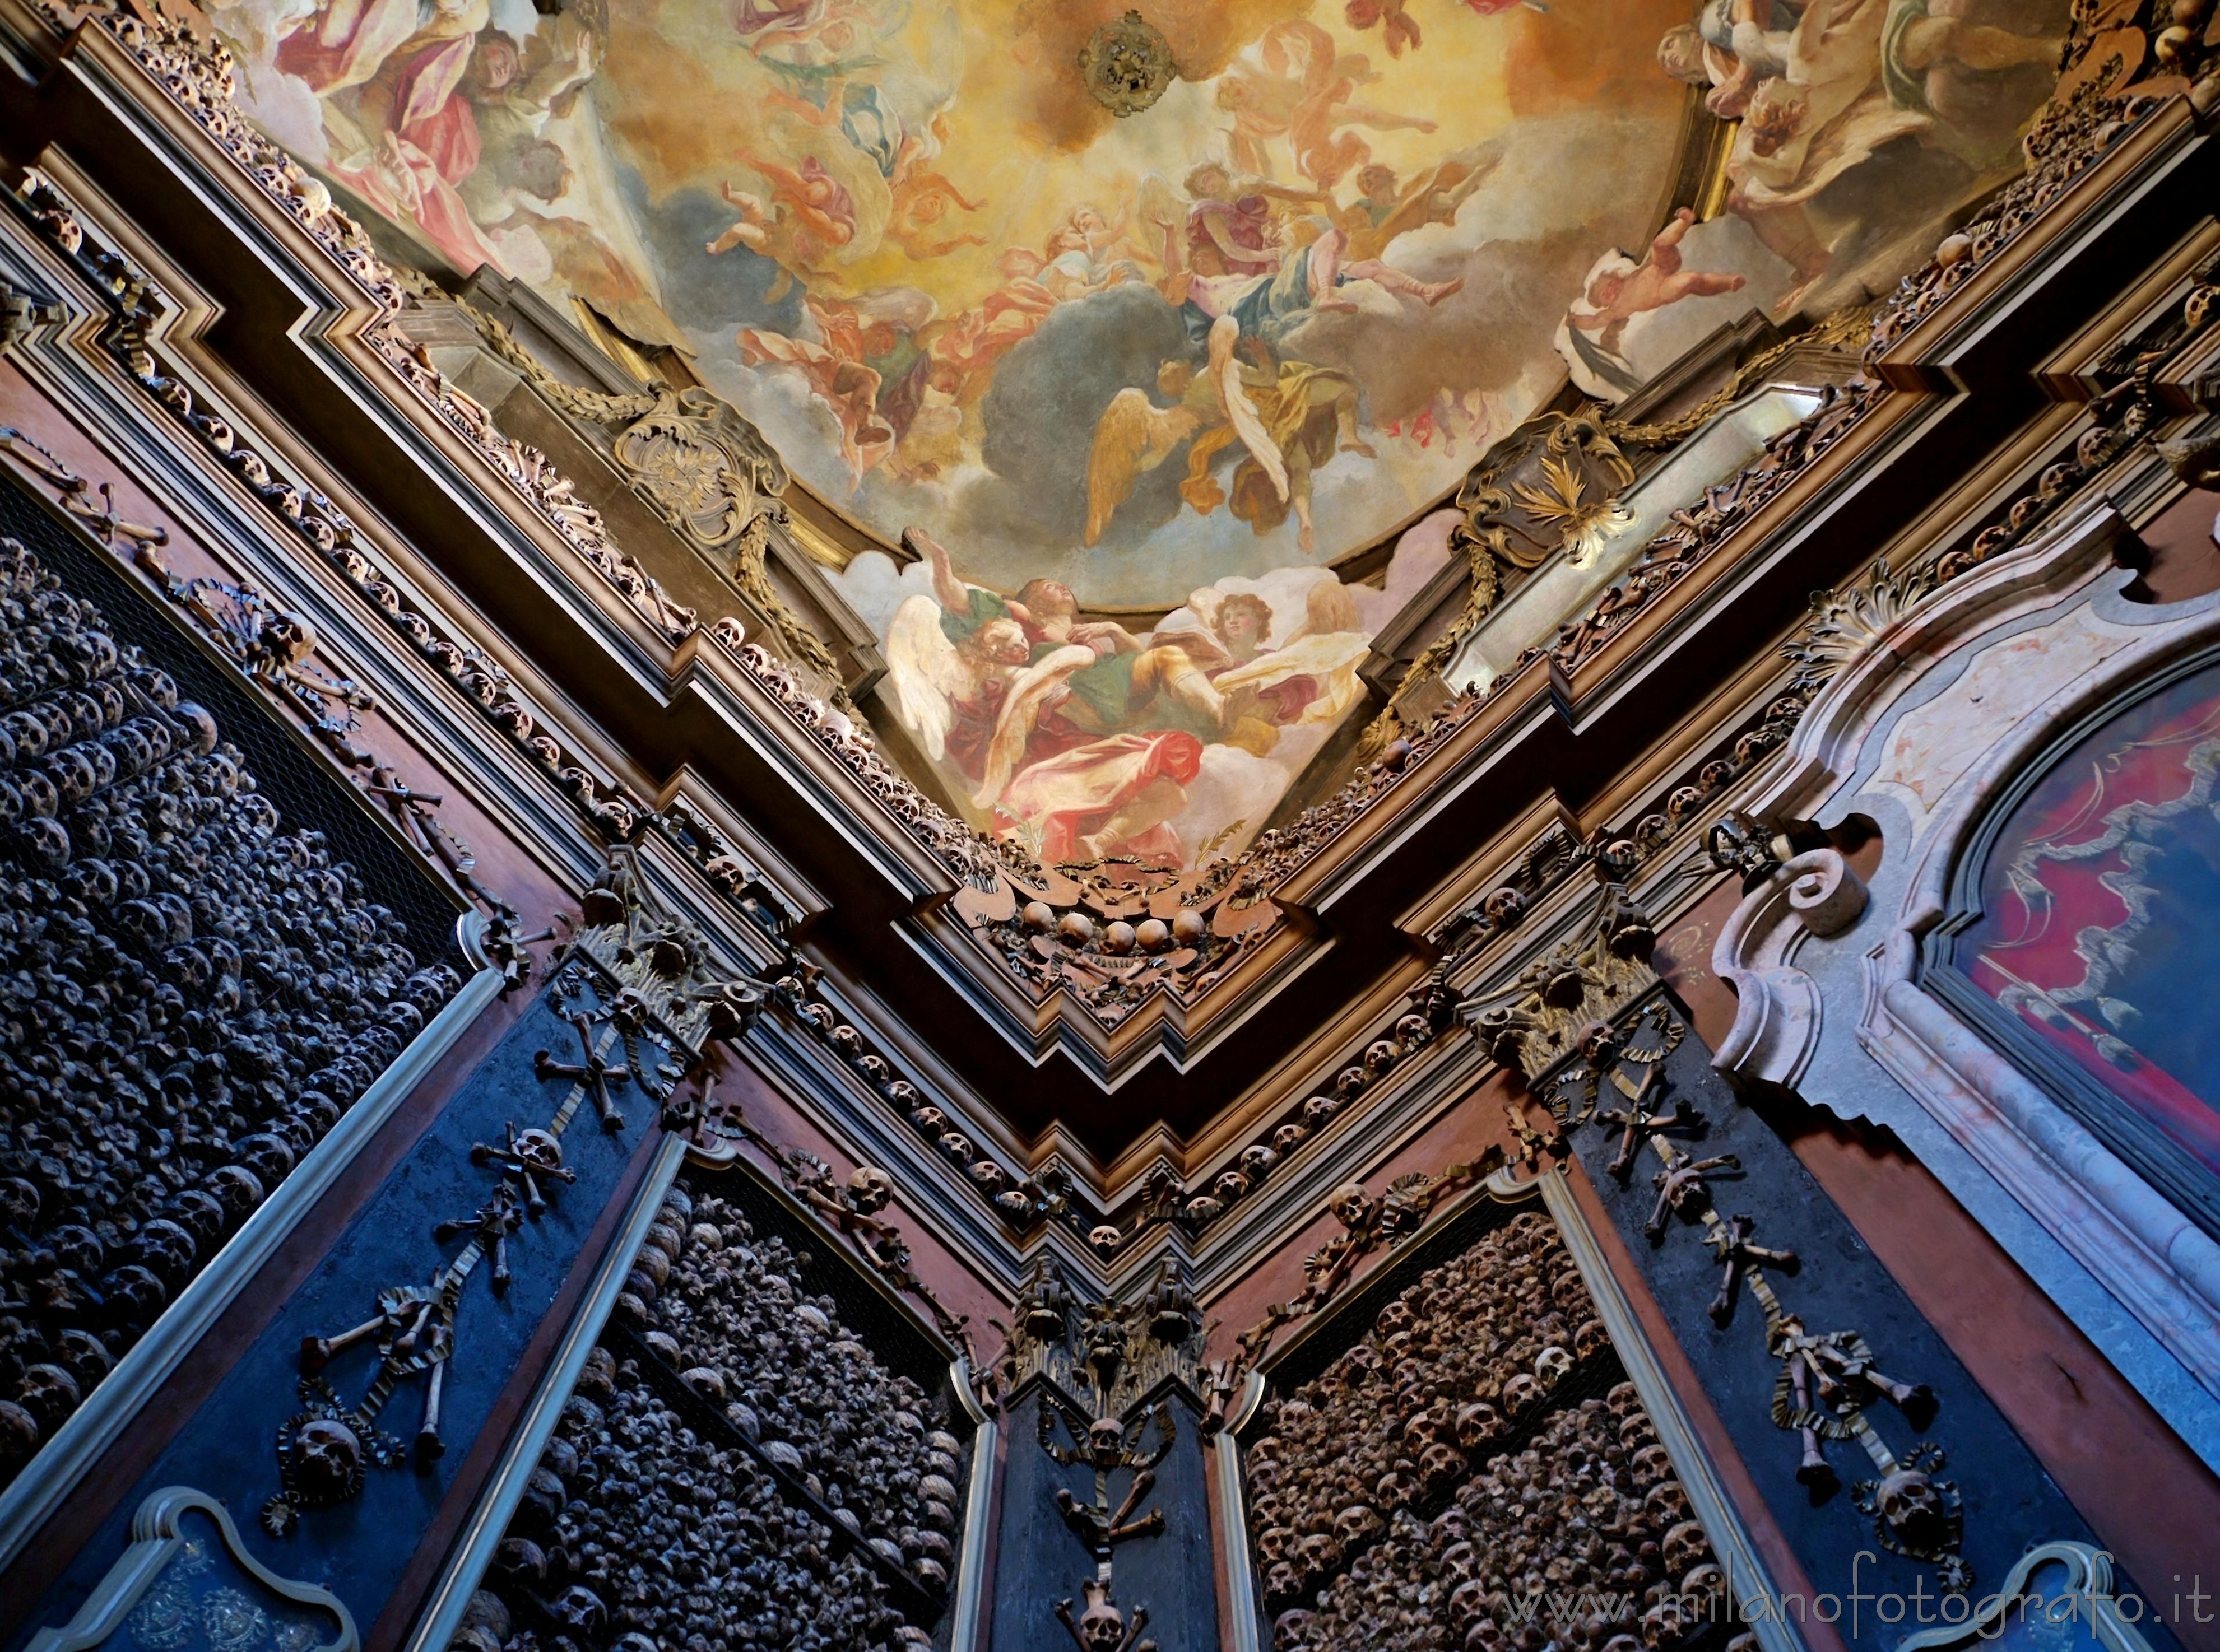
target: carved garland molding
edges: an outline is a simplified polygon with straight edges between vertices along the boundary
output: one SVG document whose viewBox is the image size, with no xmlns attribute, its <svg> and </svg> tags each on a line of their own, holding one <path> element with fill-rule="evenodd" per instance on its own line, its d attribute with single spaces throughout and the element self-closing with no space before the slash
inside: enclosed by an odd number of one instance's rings
<svg viewBox="0 0 2220 1652">
<path fill-rule="evenodd" d="M 533 758 L 576 803 L 589 824 L 607 840 L 623 840 L 634 833 L 647 807 L 620 783 L 597 775 L 561 742 L 516 689 L 506 669 L 420 600 L 411 598 L 372 558 L 373 548 L 360 528 L 321 491 L 274 468 L 242 423 L 215 410 L 163 364 L 155 349 L 162 315 L 174 309 L 150 277 L 111 247 L 105 247 L 53 181 L 32 170 L 11 200 L 94 290 L 109 296 L 113 317 L 103 342 L 139 387 L 225 466 L 285 527 L 313 545 L 422 657 L 434 664 L 512 743 Z M 109 536 L 125 531 L 109 518 L 86 515 L 90 485 L 48 458 L 33 464 L 72 510 Z"/>
<path fill-rule="evenodd" d="M 363 228 L 333 203 L 330 192 L 237 109 L 236 62 L 221 41 L 202 42 L 184 22 L 105 0 L 78 5 L 34 0 L 40 14 L 65 35 L 96 23 L 136 61 L 267 196 L 299 224 L 369 299 L 377 315 L 365 337 L 396 374 L 472 445 L 502 480 L 665 638 L 675 644 L 695 629 L 693 612 L 670 602 L 659 585 L 615 545 L 597 512 L 576 497 L 574 488 L 539 451 L 501 435 L 482 407 L 446 387 L 440 376 L 390 324 L 408 302 L 407 280 L 380 259 Z"/>
</svg>

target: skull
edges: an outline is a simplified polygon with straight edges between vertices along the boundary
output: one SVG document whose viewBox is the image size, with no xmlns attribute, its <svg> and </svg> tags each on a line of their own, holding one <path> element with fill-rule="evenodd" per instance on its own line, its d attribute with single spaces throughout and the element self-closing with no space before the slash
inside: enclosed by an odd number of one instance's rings
<svg viewBox="0 0 2220 1652">
<path fill-rule="evenodd" d="M 1610 1060 L 1617 1051 L 1618 1041 L 1611 1025 L 1600 1019 L 1591 1021 L 1583 1026 L 1577 1034 L 1577 1047 L 1581 1058 L 1593 1065 L 1600 1065 Z"/>
<path fill-rule="evenodd" d="M 1106 1416 L 1094 1419 L 1088 1429 L 1089 1450 L 1099 1456 L 1114 1456 L 1120 1451 L 1123 1437 L 1123 1426 L 1118 1418 Z"/>
<path fill-rule="evenodd" d="M 113 1362 L 107 1347 L 92 1332 L 73 1326 L 61 1331 L 56 1338 L 56 1362 L 63 1366 L 78 1381 L 81 1389 L 95 1387 L 106 1375 Z"/>
<path fill-rule="evenodd" d="M 1313 1613 L 1296 1608 L 1281 1614 L 1273 1624 L 1273 1643 L 1277 1652 L 1306 1652 L 1313 1624 Z"/>
<path fill-rule="evenodd" d="M 1007 1174 L 1000 1165 L 990 1160 L 982 1159 L 970 1166 L 968 1174 L 973 1181 L 991 1195 L 998 1192 L 1007 1181 Z"/>
<path fill-rule="evenodd" d="M 1641 1447 L 1631 1454 L 1629 1462 L 1639 1482 L 1645 1487 L 1668 1480 L 1673 1473 L 1670 1459 L 1661 1444 L 1653 1443 Z"/>
<path fill-rule="evenodd" d="M 1542 1397 L 1543 1388 L 1533 1375 L 1522 1372 L 1514 1375 L 1505 1382 L 1500 1397 L 1506 1410 L 1513 1412 L 1523 1412 Z"/>
<path fill-rule="evenodd" d="M 359 1438 L 349 1425 L 333 1418 L 314 1418 L 304 1424 L 296 1433 L 293 1443 L 294 1476 L 297 1490 L 310 1502 L 336 1501 L 351 1494 L 362 1473 L 363 1450 Z"/>
<path fill-rule="evenodd" d="M 856 1169 L 848 1179 L 845 1200 L 851 1209 L 863 1215 L 871 1215 L 886 1207 L 893 1198 L 894 1184 L 887 1173 L 875 1167 L 863 1166 Z"/>
<path fill-rule="evenodd" d="M 1414 1316 L 1409 1305 L 1405 1301 L 1400 1300 L 1391 1302 L 1381 1309 L 1375 1321 L 1375 1331 L 1383 1337 L 1410 1330 L 1413 1323 Z"/>
<path fill-rule="evenodd" d="M 1459 1583 L 1448 1598 L 1449 1616 L 1452 1622 L 1469 1622 L 1481 1616 L 1486 1611 L 1487 1586 L 1480 1578 L 1467 1578 Z"/>
<path fill-rule="evenodd" d="M 552 1524 L 560 1512 L 566 1499 L 566 1489 L 561 1478 L 548 1468 L 542 1467 L 533 1470 L 527 1479 L 519 1514 L 535 1528 L 543 1530 Z"/>
<path fill-rule="evenodd" d="M 1875 1505 L 1892 1531 L 1910 1548 L 1934 1549 L 1949 1545 L 1949 1515 L 1942 1497 L 1930 1477 L 1916 1468 L 1899 1468 L 1881 1480 L 1875 1493 Z"/>
<path fill-rule="evenodd" d="M 1502 1421 L 1494 1407 L 1484 1402 L 1475 1402 L 1461 1407 L 1456 1414 L 1455 1426 L 1458 1442 L 1466 1450 L 1473 1450 L 1500 1435 L 1503 1427 Z"/>
<path fill-rule="evenodd" d="M 1346 1228 L 1355 1229 L 1363 1225 L 1373 1211 L 1375 1203 L 1358 1183 L 1352 1181 L 1338 1186 L 1328 1198 L 1328 1209 Z"/>
<path fill-rule="evenodd" d="M 976 1150 L 967 1137 L 962 1133 L 951 1130 L 937 1137 L 937 1144 L 944 1154 L 958 1163 L 968 1163 L 975 1156 Z"/>
<path fill-rule="evenodd" d="M 1104 1224 L 1091 1229 L 1087 1237 L 1090 1247 L 1097 1256 L 1107 1262 L 1113 1257 L 1123 1239 L 1122 1231 L 1113 1225 Z"/>
<path fill-rule="evenodd" d="M 550 1611 L 558 1621 L 590 1638 L 598 1639 L 606 1627 L 608 1615 L 607 1607 L 599 1596 L 583 1584 L 572 1584 L 562 1591 L 550 1604 Z"/>
<path fill-rule="evenodd" d="M 1265 1579 L 1265 1593 L 1269 1600 L 1282 1600 L 1299 1595 L 1302 1587 L 1302 1574 L 1294 1563 L 1281 1562 L 1270 1567 Z"/>
<path fill-rule="evenodd" d="M 1668 1527 L 1688 1519 L 1690 1512 L 1685 1493 L 1676 1480 L 1667 1480 L 1652 1487 L 1644 1497 L 1644 1506 L 1656 1524 Z"/>
<path fill-rule="evenodd" d="M 1709 1555 L 1708 1543 L 1701 1524 L 1693 1520 L 1683 1520 L 1668 1529 L 1662 1540 L 1662 1553 L 1668 1573 L 1677 1575 L 1701 1563 Z"/>
<path fill-rule="evenodd" d="M 1579 1360 L 1585 1362 L 1610 1344 L 1607 1332 L 1600 1321 L 1591 1319 L 1581 1324 L 1575 1331 L 1575 1353 Z"/>
<path fill-rule="evenodd" d="M 1701 1609 L 1703 1617 L 1714 1621 L 1722 1618 L 1727 1585 L 1725 1574 L 1717 1564 L 1706 1561 L 1692 1568 L 1681 1578 L 1680 1593 L 1684 1599 L 1700 1599 L 1706 1603 Z"/>
<path fill-rule="evenodd" d="M 1213 1183 L 1213 1193 L 1222 1201 L 1227 1204 L 1237 1202 L 1250 1191 L 1251 1184 L 1250 1177 L 1238 1169 L 1230 1169 L 1219 1175 Z"/>
<path fill-rule="evenodd" d="M 1306 1138 L 1308 1131 L 1306 1126 L 1299 1123 L 1291 1122 L 1282 1125 L 1274 1132 L 1271 1142 L 1274 1150 L 1283 1156 L 1293 1150 Z"/>
<path fill-rule="evenodd" d="M 519 1132 L 514 1143 L 516 1157 L 529 1169 L 540 1174 L 550 1174 L 562 1168 L 563 1157 L 558 1139 L 547 1131 L 535 1127 Z"/>
<path fill-rule="evenodd" d="M 1668 1596 L 1643 1612 L 1641 1621 L 1642 1639 L 1653 1651 L 1674 1645 L 1682 1638 L 1690 1626 L 1677 1599 Z"/>
<path fill-rule="evenodd" d="M 1484 901 L 1482 909 L 1484 915 L 1499 931 L 1506 930 L 1518 922 L 1528 907 L 1525 896 L 1515 888 L 1503 886 L 1490 893 Z"/>
<path fill-rule="evenodd" d="M 690 1389 L 721 1406 L 727 1400 L 727 1389 L 722 1375 L 717 1368 L 708 1367 L 695 1367 L 682 1372 L 682 1379 Z"/>
<path fill-rule="evenodd" d="M 1437 1488 L 1446 1484 L 1462 1470 L 1465 1462 L 1455 1448 L 1444 1442 L 1438 1441 L 1425 1449 L 1418 1461 L 1420 1477 L 1430 1488 Z"/>
<path fill-rule="evenodd" d="M 1296 1539 L 1295 1534 L 1291 1528 L 1283 1525 L 1267 1528 L 1259 1534 L 1257 1542 L 1257 1553 L 1269 1567 L 1279 1564 L 1293 1551 Z"/>
<path fill-rule="evenodd" d="M 538 1544 L 527 1538 L 512 1537 L 505 1538 L 496 1549 L 493 1562 L 494 1570 L 514 1580 L 537 1581 L 544 1578 L 547 1563 L 546 1553 Z"/>
<path fill-rule="evenodd" d="M 936 1107 L 924 1107 L 909 1114 L 912 1123 L 923 1132 L 938 1136 L 948 1123 L 946 1114 Z"/>
<path fill-rule="evenodd" d="M 1333 1533 L 1344 1550 L 1362 1543 L 1382 1525 L 1381 1516 L 1369 1505 L 1354 1504 L 1343 1509 L 1335 1518 Z"/>
<path fill-rule="evenodd" d="M 1083 1586 L 1087 1604 L 1076 1624 L 1078 1641 L 1086 1652 L 1119 1652 L 1126 1639 L 1126 1625 L 1122 1613 L 1110 1602 L 1108 1585 L 1091 1580 Z"/>
<path fill-rule="evenodd" d="M 1309 1097 L 1304 1103 L 1301 1110 L 1303 1121 L 1313 1130 L 1331 1119 L 1339 1109 L 1341 1103 L 1337 1098 L 1324 1094 Z"/>
<path fill-rule="evenodd" d="M 1269 1172 L 1277 1159 L 1278 1154 L 1272 1147 L 1257 1143 L 1244 1150 L 1239 1158 L 1239 1167 L 1253 1183 L 1263 1179 Z"/>
<path fill-rule="evenodd" d="M 22 1406 L 34 1417 L 49 1437 L 78 1406 L 82 1395 L 78 1383 L 70 1373 L 57 1364 L 41 1362 L 26 1367 L 20 1380 L 18 1398 Z"/>
<path fill-rule="evenodd" d="M 37 1421 L 28 1411 L 11 1401 L 0 1400 L 0 1475 L 7 1474 L 28 1461 L 38 1447 L 41 1431 Z"/>
<path fill-rule="evenodd" d="M 1572 1372 L 1573 1358 L 1562 1347 L 1550 1346 L 1543 1349 L 1535 1358 L 1535 1370 L 1537 1380 L 1546 1387 L 1554 1388 Z"/>
</svg>

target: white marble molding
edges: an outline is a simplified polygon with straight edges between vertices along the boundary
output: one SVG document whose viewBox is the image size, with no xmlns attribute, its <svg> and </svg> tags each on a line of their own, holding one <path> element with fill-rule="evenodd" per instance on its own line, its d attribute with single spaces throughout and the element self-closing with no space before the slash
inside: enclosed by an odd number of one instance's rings
<svg viewBox="0 0 2220 1652">
<path fill-rule="evenodd" d="M 2101 501 L 2032 540 L 1929 593 L 1879 629 L 1818 695 L 1786 751 L 1735 803 L 1762 819 L 1807 818 L 1831 826 L 1860 814 L 1882 826 L 1884 851 L 1864 900 L 1831 850 L 1799 857 L 1749 893 L 1718 938 L 1712 965 L 1739 994 L 1736 1025 L 1716 1058 L 1736 1081 L 1784 1088 L 1846 1119 L 1865 1119 L 1892 1128 L 2209 1462 L 2220 1456 L 2220 1247 L 1956 1009 L 1927 977 L 1925 938 L 1965 906 L 1986 832 L 2080 731 L 2220 654 L 2220 593 L 2171 605 L 2136 604 L 2123 595 L 2133 577 L 2111 555 L 2125 524 Z"/>
</svg>

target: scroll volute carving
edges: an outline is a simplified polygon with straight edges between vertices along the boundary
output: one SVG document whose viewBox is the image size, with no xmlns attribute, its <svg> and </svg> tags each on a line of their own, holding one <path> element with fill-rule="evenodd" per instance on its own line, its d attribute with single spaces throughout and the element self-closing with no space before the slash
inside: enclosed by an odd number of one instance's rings
<svg viewBox="0 0 2220 1652">
<path fill-rule="evenodd" d="M 653 408 L 632 422 L 613 439 L 612 453 L 626 478 L 676 532 L 700 548 L 711 551 L 729 545 L 789 481 L 787 469 L 758 430 L 723 399 L 700 387 L 661 390 Z"/>
</svg>

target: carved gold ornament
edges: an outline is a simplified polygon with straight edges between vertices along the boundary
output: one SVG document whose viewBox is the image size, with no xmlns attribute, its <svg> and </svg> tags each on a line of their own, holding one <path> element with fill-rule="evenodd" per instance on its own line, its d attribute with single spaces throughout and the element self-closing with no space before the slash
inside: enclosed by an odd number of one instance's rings
<svg viewBox="0 0 2220 1652">
<path fill-rule="evenodd" d="M 1122 18 L 1101 26 L 1078 55 L 1078 65 L 1091 96 L 1120 118 L 1149 109 L 1163 95 L 1177 74 L 1169 40 L 1136 11 L 1128 10 Z"/>
<path fill-rule="evenodd" d="M 1543 458 L 1543 486 L 1537 488 L 1525 483 L 1514 483 L 1512 490 L 1518 505 L 1533 517 L 1560 530 L 1569 563 L 1577 569 L 1591 563 L 1612 536 L 1634 521 L 1633 514 L 1608 495 L 1590 498 L 1581 468 L 1568 458 L 1554 453 Z"/>
</svg>

